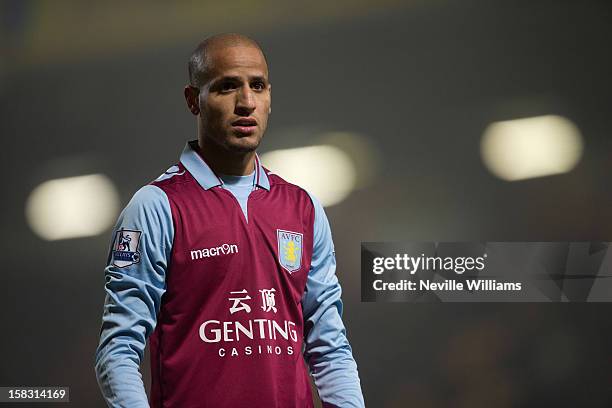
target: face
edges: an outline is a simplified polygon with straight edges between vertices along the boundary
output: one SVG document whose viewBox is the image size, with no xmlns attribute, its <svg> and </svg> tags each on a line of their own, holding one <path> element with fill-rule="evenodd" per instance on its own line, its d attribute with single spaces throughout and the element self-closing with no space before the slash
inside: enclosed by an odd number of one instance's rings
<svg viewBox="0 0 612 408">
<path fill-rule="evenodd" d="M 205 144 L 211 142 L 228 151 L 235 153 L 245 153 L 253 151 L 257 148 L 265 132 L 271 105 L 271 86 L 269 82 L 267 66 L 263 55 L 256 47 L 245 45 L 214 48 L 209 51 L 210 71 L 206 82 L 199 91 L 191 86 L 191 96 L 186 92 L 187 101 L 190 109 L 194 114 L 198 114 L 200 138 Z"/>
</svg>

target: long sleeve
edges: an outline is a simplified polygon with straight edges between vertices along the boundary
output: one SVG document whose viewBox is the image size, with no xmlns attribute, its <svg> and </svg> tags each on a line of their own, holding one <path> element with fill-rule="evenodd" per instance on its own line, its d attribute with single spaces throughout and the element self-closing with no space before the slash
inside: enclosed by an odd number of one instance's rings
<svg viewBox="0 0 612 408">
<path fill-rule="evenodd" d="M 162 296 L 165 292 L 165 277 L 174 234 L 169 202 L 164 192 L 157 187 L 148 185 L 137 191 L 132 199 L 120 215 L 113 233 L 113 239 L 105 272 L 105 297 L 99 343 L 95 355 L 95 370 L 98 382 L 104 398 L 109 407 L 125 407 L 136 408 L 149 407 L 140 370 L 140 364 L 142 360 L 147 339 L 155 329 Z"/>
<path fill-rule="evenodd" d="M 306 290 L 302 300 L 305 324 L 305 358 L 309 366 L 324 407 L 347 407 L 362 408 L 364 404 L 357 368 L 341 317 L 342 313 L 341 288 L 335 273 L 336 265 L 333 241 L 328 221 L 322 206 L 313 196 L 312 198 L 315 208 L 314 245 L 311 268 L 307 279 Z"/>
</svg>

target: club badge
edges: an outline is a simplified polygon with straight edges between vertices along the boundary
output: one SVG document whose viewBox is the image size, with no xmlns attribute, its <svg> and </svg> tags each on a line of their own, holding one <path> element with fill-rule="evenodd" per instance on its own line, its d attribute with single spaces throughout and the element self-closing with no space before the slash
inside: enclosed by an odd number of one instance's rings
<svg viewBox="0 0 612 408">
<path fill-rule="evenodd" d="M 290 273 L 292 273 L 300 269 L 301 265 L 302 252 L 303 238 L 303 234 L 284 230 L 277 229 L 278 253 L 278 258 L 281 266 Z"/>
</svg>

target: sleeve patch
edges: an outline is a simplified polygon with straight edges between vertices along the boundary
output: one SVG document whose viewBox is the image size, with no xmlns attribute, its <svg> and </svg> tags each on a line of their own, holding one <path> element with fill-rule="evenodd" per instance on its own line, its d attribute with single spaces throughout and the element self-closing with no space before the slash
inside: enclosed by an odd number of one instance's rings
<svg viewBox="0 0 612 408">
<path fill-rule="evenodd" d="M 136 230 L 121 229 L 116 232 L 112 248 L 112 264 L 118 267 L 125 267 L 140 262 L 140 253 L 138 250 L 140 237 L 143 232 Z"/>
</svg>

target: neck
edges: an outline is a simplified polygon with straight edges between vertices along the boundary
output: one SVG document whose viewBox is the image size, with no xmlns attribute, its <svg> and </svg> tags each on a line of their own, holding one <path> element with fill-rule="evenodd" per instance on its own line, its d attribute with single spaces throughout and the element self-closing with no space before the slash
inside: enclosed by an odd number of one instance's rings
<svg viewBox="0 0 612 408">
<path fill-rule="evenodd" d="M 214 172 L 218 174 L 242 176 L 251 174 L 255 168 L 255 151 L 240 153 L 231 153 L 216 144 L 200 139 L 198 143 L 199 149 L 199 153 Z"/>
</svg>

